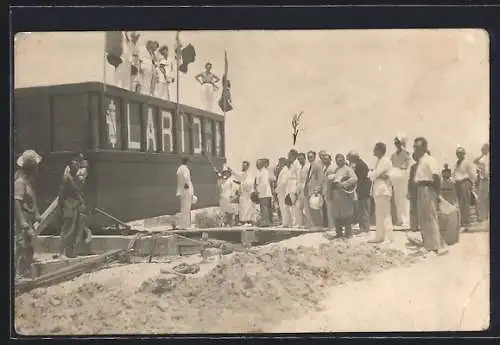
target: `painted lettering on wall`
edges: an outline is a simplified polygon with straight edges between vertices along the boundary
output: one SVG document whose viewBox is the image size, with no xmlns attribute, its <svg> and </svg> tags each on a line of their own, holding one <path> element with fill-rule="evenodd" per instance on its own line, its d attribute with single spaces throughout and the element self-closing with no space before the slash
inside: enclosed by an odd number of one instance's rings
<svg viewBox="0 0 500 345">
<path fill-rule="evenodd" d="M 194 154 L 200 154 L 202 153 L 202 149 L 201 138 L 202 137 L 201 124 L 200 118 L 196 117 L 193 117 L 193 146 L 194 144 L 193 150 Z"/>
<path fill-rule="evenodd" d="M 208 153 L 212 153 L 213 151 L 213 135 L 212 120 L 208 119 L 205 119 L 204 122 L 205 142 L 205 152 Z"/>
<path fill-rule="evenodd" d="M 127 106 L 127 116 L 128 138 L 128 148 L 134 150 L 140 150 L 141 146 L 141 141 L 140 106 L 138 103 L 128 103 Z"/>
<path fill-rule="evenodd" d="M 111 145 L 112 148 L 116 148 L 117 144 L 117 131 L 116 110 L 116 106 L 115 101 L 111 99 L 106 110 L 106 121 L 108 137 L 108 140 Z"/>
<path fill-rule="evenodd" d="M 157 142 L 156 138 L 157 134 L 156 127 L 156 123 L 154 119 L 153 113 L 153 109 L 149 107 L 148 109 L 147 128 L 146 132 L 147 144 L 147 150 L 156 152 L 157 150 Z"/>
<path fill-rule="evenodd" d="M 180 128 L 181 140 L 181 152 L 186 152 L 185 141 L 185 129 L 187 126 L 187 124 L 185 122 L 185 116 L 181 115 L 180 118 L 181 130 Z"/>
<path fill-rule="evenodd" d="M 221 156 L 222 136 L 220 124 L 219 122 L 215 122 L 215 152 L 217 156 Z"/>
<path fill-rule="evenodd" d="M 162 128 L 162 139 L 163 148 L 162 146 L 163 151 L 168 153 L 173 152 L 173 147 L 172 124 L 172 115 L 170 112 L 162 110 L 161 112 Z"/>
</svg>

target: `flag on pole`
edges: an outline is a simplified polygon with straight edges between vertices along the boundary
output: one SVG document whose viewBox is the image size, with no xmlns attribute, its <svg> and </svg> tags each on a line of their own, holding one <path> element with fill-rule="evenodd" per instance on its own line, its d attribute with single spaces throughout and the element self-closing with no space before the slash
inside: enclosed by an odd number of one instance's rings
<svg viewBox="0 0 500 345">
<path fill-rule="evenodd" d="M 219 106 L 224 113 L 232 110 L 233 109 L 231 97 L 231 91 L 230 93 L 231 85 L 230 81 L 228 78 L 228 62 L 227 51 L 225 51 L 225 57 L 224 74 L 222 80 L 223 89 L 222 93 L 221 98 L 219 101 Z"/>
<path fill-rule="evenodd" d="M 124 52 L 123 45 L 124 44 L 123 39 L 124 41 L 123 33 L 120 31 L 107 31 L 105 35 L 105 49 L 106 59 L 108 63 L 112 65 L 116 69 L 123 62 L 122 57 Z"/>
<path fill-rule="evenodd" d="M 188 72 L 188 65 L 194 62 L 196 57 L 196 52 L 194 47 L 190 44 L 188 44 L 183 48 L 179 37 L 179 32 L 177 32 L 176 37 L 176 57 L 179 62 L 179 71 L 185 74 Z"/>
</svg>

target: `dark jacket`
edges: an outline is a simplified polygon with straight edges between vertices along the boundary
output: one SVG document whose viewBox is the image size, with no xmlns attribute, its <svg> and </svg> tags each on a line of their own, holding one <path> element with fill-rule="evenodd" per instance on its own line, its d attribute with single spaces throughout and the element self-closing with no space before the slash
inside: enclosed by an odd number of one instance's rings
<svg viewBox="0 0 500 345">
<path fill-rule="evenodd" d="M 354 171 L 358 179 L 357 184 L 357 194 L 359 199 L 364 199 L 370 197 L 371 185 L 371 181 L 368 177 L 369 169 L 367 165 L 363 160 L 359 159 L 355 165 Z"/>
</svg>

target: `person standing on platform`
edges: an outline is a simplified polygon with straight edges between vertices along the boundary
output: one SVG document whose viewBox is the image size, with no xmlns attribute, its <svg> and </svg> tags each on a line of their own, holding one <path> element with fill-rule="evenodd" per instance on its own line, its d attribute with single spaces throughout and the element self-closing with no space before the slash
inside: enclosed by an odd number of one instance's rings
<svg viewBox="0 0 500 345">
<path fill-rule="evenodd" d="M 414 152 L 417 159 L 418 163 L 415 173 L 415 181 L 417 192 L 417 200 L 418 222 L 420 227 L 425 250 L 434 252 L 438 254 L 445 254 L 447 251 L 446 245 L 441 235 L 439 226 L 438 211 L 439 196 L 441 183 L 439 167 L 435 159 L 429 153 L 427 139 L 420 137 L 414 140 Z"/>
<path fill-rule="evenodd" d="M 232 200 L 235 196 L 237 191 L 237 187 L 232 176 L 232 172 L 228 169 L 224 169 L 219 176 L 220 204 L 220 208 L 224 215 L 224 226 L 232 226 L 236 225 L 235 220 L 237 208 L 232 202 Z"/>
<path fill-rule="evenodd" d="M 92 239 L 92 234 L 90 230 L 87 225 L 87 221 L 88 215 L 90 211 L 90 207 L 88 207 L 88 202 L 86 190 L 88 174 L 88 162 L 83 154 L 79 154 L 79 168 L 76 174 L 76 181 L 79 186 L 81 190 L 84 201 L 86 206 L 85 209 L 86 212 L 81 212 L 80 217 L 80 222 L 79 231 L 76 242 L 76 255 L 84 254 L 88 254 L 90 251 L 90 249 L 86 247 Z"/>
<path fill-rule="evenodd" d="M 272 191 L 271 184 L 273 180 L 268 169 L 265 167 L 265 163 L 263 159 L 259 159 L 256 164 L 258 171 L 255 181 L 255 188 L 258 195 L 259 200 L 260 212 L 260 217 L 261 217 L 259 226 L 264 227 L 270 227 L 272 220 Z"/>
<path fill-rule="evenodd" d="M 239 220 L 244 226 L 248 226 L 252 225 L 255 221 L 255 208 L 253 203 L 251 199 L 251 194 L 254 190 L 255 179 L 250 175 L 249 170 L 250 165 L 248 161 L 242 161 L 242 172 L 240 173 L 235 172 L 231 171 L 235 179 L 240 182 L 239 207 Z"/>
<path fill-rule="evenodd" d="M 310 224 L 310 217 L 308 212 L 308 208 L 307 199 L 305 198 L 304 189 L 310 167 L 310 163 L 307 162 L 305 153 L 298 153 L 297 159 L 300 166 L 299 169 L 297 185 L 297 193 L 296 212 L 296 225 L 300 227 L 305 227 Z"/>
<path fill-rule="evenodd" d="M 407 195 L 408 170 L 411 164 L 411 155 L 406 149 L 406 143 L 407 139 L 405 134 L 401 133 L 394 139 L 394 144 L 397 150 L 391 155 L 391 160 L 393 168 L 390 174 L 393 187 L 393 196 L 396 208 L 396 225 L 401 226 L 407 226 L 409 219 L 409 207 Z"/>
<path fill-rule="evenodd" d="M 489 220 L 490 200 L 490 170 L 489 172 L 490 164 L 490 148 L 488 142 L 482 146 L 481 151 L 481 156 L 477 158 L 474 162 L 477 166 L 478 172 L 478 199 L 476 204 L 478 221 L 481 222 Z"/>
<path fill-rule="evenodd" d="M 312 209 L 310 206 L 310 201 L 311 197 L 316 196 L 321 196 L 322 184 L 323 178 L 322 163 L 316 159 L 316 152 L 310 150 L 307 154 L 307 158 L 309 163 L 309 167 L 306 180 L 304 186 L 304 195 L 306 206 L 306 220 L 308 220 L 308 226 L 315 229 L 319 228 L 323 226 L 323 211 L 321 207 L 319 210 Z"/>
<path fill-rule="evenodd" d="M 295 149 L 291 149 L 288 154 L 287 158 L 287 162 L 289 167 L 288 182 L 287 187 L 287 204 L 289 204 L 291 215 L 291 227 L 298 227 L 299 210 L 297 205 L 298 195 L 298 183 L 301 167 L 301 166 L 297 158 L 298 156 L 298 151 Z"/>
<path fill-rule="evenodd" d="M 15 245 L 14 250 L 15 260 L 14 264 L 16 273 L 16 277 L 23 277 L 30 276 L 31 266 L 34 260 L 34 251 L 33 242 L 36 237 L 35 229 L 37 223 L 41 221 L 41 217 L 37 205 L 37 201 L 34 182 L 42 158 L 39 154 L 32 150 L 25 150 L 16 162 L 18 167 L 14 177 L 14 199 L 15 221 L 14 227 L 15 231 Z"/>
<path fill-rule="evenodd" d="M 343 237 L 348 238 L 352 237 L 352 222 L 354 213 L 355 201 L 355 193 L 347 193 L 348 188 L 353 187 L 357 182 L 357 178 L 353 169 L 346 164 L 345 157 L 341 154 L 337 154 L 335 157 L 336 167 L 333 174 L 328 177 L 332 186 L 332 202 L 334 206 L 332 209 L 332 217 L 334 220 L 337 238 Z"/>
<path fill-rule="evenodd" d="M 354 171 L 357 177 L 357 187 L 356 191 L 357 195 L 356 212 L 356 222 L 359 224 L 360 232 L 364 233 L 368 233 L 370 230 L 371 199 L 370 193 L 371 189 L 371 179 L 368 177 L 369 171 L 368 165 L 360 158 L 358 153 L 354 151 L 350 151 L 347 158 L 351 165 L 351 167 Z"/>
<path fill-rule="evenodd" d="M 276 166 L 273 170 L 273 176 L 272 174 L 273 180 L 272 186 L 273 194 L 273 208 L 276 212 L 279 220 L 280 225 L 282 222 L 282 213 L 280 208 L 278 196 L 276 191 L 277 189 L 277 185 L 278 179 L 282 169 L 286 166 L 288 160 L 284 157 L 280 157 Z M 269 169 L 269 165 L 265 168 Z"/>
<path fill-rule="evenodd" d="M 463 231 L 467 231 L 471 223 L 471 218 L 470 211 L 471 211 L 473 187 L 477 179 L 476 169 L 474 165 L 470 160 L 466 158 L 466 153 L 464 147 L 458 147 L 456 151 L 457 161 L 454 170 L 453 175 L 460 213 L 460 224 Z"/>
<path fill-rule="evenodd" d="M 324 217 L 325 224 L 325 228 L 332 230 L 335 225 L 335 220 L 333 217 L 333 210 L 334 206 L 332 195 L 332 183 L 331 179 L 335 173 L 335 168 L 332 163 L 332 159 L 330 154 L 323 154 L 323 171 L 322 190 L 322 194 L 324 198 L 324 205 L 326 205 L 323 209 L 324 212 L 326 212 L 326 217 Z"/>
<path fill-rule="evenodd" d="M 392 184 L 389 178 L 389 174 L 392 167 L 391 161 L 386 155 L 386 145 L 379 141 L 375 146 L 373 152 L 377 160 L 374 170 L 370 172 L 370 176 L 373 181 L 372 188 L 372 193 L 375 205 L 376 231 L 375 239 L 368 241 L 371 243 L 381 243 L 388 239 L 389 243 L 393 241 L 393 227 L 391 213 Z"/>
<path fill-rule="evenodd" d="M 178 222 L 177 227 L 180 229 L 187 229 L 191 228 L 191 208 L 193 200 L 194 192 L 194 187 L 191 179 L 191 175 L 190 170 L 187 165 L 189 160 L 187 157 L 182 157 L 181 164 L 177 170 L 177 185 L 176 196 L 179 197 L 180 203 L 180 213 Z"/>
<path fill-rule="evenodd" d="M 281 214 L 281 227 L 290 227 L 293 225 L 292 208 L 292 203 L 290 199 L 290 186 L 292 178 L 291 176 L 293 173 L 291 167 L 291 163 L 289 160 L 281 169 L 277 180 L 276 191 L 279 207 Z"/>
<path fill-rule="evenodd" d="M 76 257 L 76 249 L 77 241 L 83 230 L 84 223 L 81 215 L 86 213 L 86 202 L 83 190 L 83 184 L 78 179 L 77 174 L 81 166 L 81 157 L 77 156 L 72 158 L 68 166 L 69 169 L 64 172 L 59 192 L 59 205 L 62 217 L 62 225 L 60 235 L 60 254 L 69 258 Z"/>
</svg>

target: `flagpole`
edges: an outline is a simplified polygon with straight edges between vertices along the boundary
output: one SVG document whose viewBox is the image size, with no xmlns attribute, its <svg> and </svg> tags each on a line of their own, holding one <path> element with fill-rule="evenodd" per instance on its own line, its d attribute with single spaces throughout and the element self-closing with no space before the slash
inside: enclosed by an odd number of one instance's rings
<svg viewBox="0 0 500 345">
<path fill-rule="evenodd" d="M 179 119 L 180 111 L 179 97 L 180 83 L 180 69 L 179 71 L 180 65 L 180 41 L 179 37 L 180 31 L 177 31 L 176 36 L 176 43 L 175 47 L 176 47 L 175 51 L 176 57 L 176 76 L 177 80 L 176 87 L 176 115 L 174 123 L 175 123 L 175 127 L 177 130 L 178 119 Z M 176 151 L 179 152 L 179 145 L 177 142 L 178 140 L 177 135 L 177 131 L 176 129 L 175 133 L 176 133 L 175 137 L 176 137 Z"/>
<path fill-rule="evenodd" d="M 177 81 L 176 86 L 176 97 L 177 109 L 179 106 L 179 85 L 180 79 L 179 81 L 180 73 L 180 69 L 179 71 L 180 63 L 180 44 L 179 35 L 180 31 L 177 31 L 176 38 L 176 63 L 177 67 L 176 74 Z"/>
<path fill-rule="evenodd" d="M 227 57 L 227 52 L 225 49 L 224 60 L 224 67 L 225 65 L 223 80 L 222 84 L 223 89 L 222 91 L 223 111 L 224 119 L 226 115 L 226 96 L 227 98 L 226 85 L 228 84 Z M 225 80 L 225 85 L 224 82 L 224 78 Z"/>
<path fill-rule="evenodd" d="M 226 102 L 226 86 L 224 83 L 224 77 L 227 85 L 227 77 L 226 64 L 226 60 L 227 52 L 225 51 L 224 59 L 225 69 L 222 84 L 223 89 L 222 90 L 223 114 L 225 119 L 226 113 L 226 106 L 225 108 Z"/>
<path fill-rule="evenodd" d="M 102 91 L 101 108 L 102 115 L 100 116 L 105 116 L 105 96 L 106 90 L 107 74 L 106 70 L 107 64 L 107 50 L 106 52 L 107 44 L 107 37 L 108 35 L 106 31 L 105 36 L 104 42 L 103 59 L 103 87 Z"/>
</svg>

